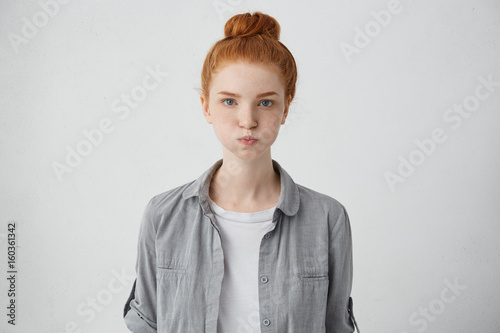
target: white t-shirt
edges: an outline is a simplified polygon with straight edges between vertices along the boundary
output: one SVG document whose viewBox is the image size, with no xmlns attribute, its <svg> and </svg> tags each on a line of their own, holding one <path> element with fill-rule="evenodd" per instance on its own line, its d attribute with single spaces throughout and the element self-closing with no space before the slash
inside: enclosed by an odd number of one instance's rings
<svg viewBox="0 0 500 333">
<path fill-rule="evenodd" d="M 259 212 L 247 213 L 234 212 L 225 210 L 210 199 L 210 205 L 216 217 L 216 223 L 220 230 L 225 266 L 221 292 L 217 333 L 260 333 L 259 299 L 258 292 L 258 274 L 259 252 L 262 238 L 272 227 L 272 218 L 276 206 Z"/>
</svg>

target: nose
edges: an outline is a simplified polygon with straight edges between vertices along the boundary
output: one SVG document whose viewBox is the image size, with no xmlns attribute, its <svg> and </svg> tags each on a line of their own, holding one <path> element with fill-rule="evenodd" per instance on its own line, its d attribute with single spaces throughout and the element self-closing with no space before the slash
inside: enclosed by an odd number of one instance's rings
<svg viewBox="0 0 500 333">
<path fill-rule="evenodd" d="M 239 124 L 241 127 L 250 128 L 257 126 L 256 112 L 257 112 L 256 108 L 250 105 L 245 105 L 244 107 L 240 108 L 238 115 L 239 119 Z"/>
</svg>

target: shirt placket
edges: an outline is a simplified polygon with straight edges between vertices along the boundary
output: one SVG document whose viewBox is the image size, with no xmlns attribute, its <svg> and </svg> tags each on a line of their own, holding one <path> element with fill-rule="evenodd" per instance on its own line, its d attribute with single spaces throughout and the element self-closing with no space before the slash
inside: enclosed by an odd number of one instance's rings
<svg viewBox="0 0 500 333">
<path fill-rule="evenodd" d="M 278 223 L 281 217 L 280 211 L 276 208 L 273 217 L 273 227 L 263 237 L 260 244 L 259 261 L 259 279 L 258 283 L 259 297 L 259 309 L 261 333 L 278 333 L 276 325 L 276 315 L 272 300 L 273 286 L 276 282 L 272 280 L 276 275 L 272 263 L 273 251 L 275 251 L 276 240 L 275 231 Z"/>
<path fill-rule="evenodd" d="M 219 229 L 215 222 L 215 217 L 209 205 L 208 200 L 204 199 L 201 199 L 202 209 L 203 207 L 203 213 L 209 220 L 212 226 L 217 231 L 213 233 L 213 243 L 214 245 L 212 255 L 212 270 L 209 275 L 209 279 L 206 303 L 207 307 L 205 331 L 208 333 L 217 333 L 217 324 L 218 320 L 219 306 L 222 282 L 224 274 L 224 261 L 221 237 Z"/>
</svg>

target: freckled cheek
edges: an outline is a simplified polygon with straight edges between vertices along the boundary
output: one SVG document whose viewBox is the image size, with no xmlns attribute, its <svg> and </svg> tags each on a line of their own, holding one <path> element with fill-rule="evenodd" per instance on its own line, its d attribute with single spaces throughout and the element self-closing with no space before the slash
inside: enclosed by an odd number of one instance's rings
<svg viewBox="0 0 500 333">
<path fill-rule="evenodd" d="M 216 134 L 220 141 L 230 141 L 236 134 L 232 132 L 234 132 L 234 128 L 227 123 L 215 122 L 214 123 L 214 129 Z"/>
<path fill-rule="evenodd" d="M 269 143 L 273 142 L 276 138 L 278 133 L 275 127 L 273 126 L 262 126 L 257 132 L 262 143 L 263 142 Z"/>
<path fill-rule="evenodd" d="M 275 129 L 279 129 L 279 128 L 281 124 L 281 117 L 273 115 L 274 116 L 271 116 L 265 121 L 266 125 L 266 127 Z"/>
</svg>

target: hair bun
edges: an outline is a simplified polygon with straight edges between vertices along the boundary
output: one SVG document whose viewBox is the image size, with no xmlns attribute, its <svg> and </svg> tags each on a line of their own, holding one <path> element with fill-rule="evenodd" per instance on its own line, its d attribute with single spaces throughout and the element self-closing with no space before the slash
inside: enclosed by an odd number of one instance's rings
<svg viewBox="0 0 500 333">
<path fill-rule="evenodd" d="M 232 17 L 226 22 L 224 30 L 225 36 L 226 38 L 231 37 L 248 37 L 254 35 L 263 35 L 278 40 L 280 36 L 280 25 L 274 18 L 266 14 L 259 12 L 254 12 L 253 15 L 250 13 L 238 14 Z"/>
</svg>

